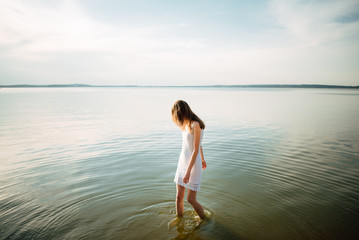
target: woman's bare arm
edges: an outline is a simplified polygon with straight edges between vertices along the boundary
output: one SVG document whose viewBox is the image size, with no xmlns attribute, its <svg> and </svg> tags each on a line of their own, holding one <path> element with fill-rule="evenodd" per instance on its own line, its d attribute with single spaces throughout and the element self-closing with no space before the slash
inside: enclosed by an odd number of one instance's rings
<svg viewBox="0 0 359 240">
<path fill-rule="evenodd" d="M 202 146 L 201 144 L 200 148 L 201 160 L 204 161 L 205 160 L 204 157 Z"/>
<path fill-rule="evenodd" d="M 201 144 L 200 149 L 202 164 L 202 170 L 203 170 L 207 167 L 206 160 L 205 162 L 203 151 L 202 146 Z"/>
</svg>

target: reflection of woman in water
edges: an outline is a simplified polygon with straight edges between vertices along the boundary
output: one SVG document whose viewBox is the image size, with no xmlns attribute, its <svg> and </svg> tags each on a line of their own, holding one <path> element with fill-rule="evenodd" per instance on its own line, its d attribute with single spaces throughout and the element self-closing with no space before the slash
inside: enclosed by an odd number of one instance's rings
<svg viewBox="0 0 359 240">
<path fill-rule="evenodd" d="M 202 170 L 206 169 L 206 163 L 204 159 L 203 150 L 201 144 L 205 125 L 201 119 L 194 113 L 186 102 L 182 100 L 177 100 L 172 107 L 172 119 L 176 125 L 178 125 L 182 131 L 182 150 L 179 159 L 176 174 L 174 180 L 177 184 L 176 209 L 177 216 L 181 217 L 184 211 L 183 202 L 186 188 L 188 189 L 187 194 L 187 200 L 192 206 L 201 218 L 205 218 L 205 214 L 202 206 L 196 199 L 196 192 L 200 189 Z"/>
</svg>

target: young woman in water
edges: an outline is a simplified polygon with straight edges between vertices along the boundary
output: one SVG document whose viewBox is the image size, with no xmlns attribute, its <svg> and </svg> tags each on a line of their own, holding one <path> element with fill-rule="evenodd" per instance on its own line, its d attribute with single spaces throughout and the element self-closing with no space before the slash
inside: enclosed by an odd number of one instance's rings
<svg viewBox="0 0 359 240">
<path fill-rule="evenodd" d="M 172 113 L 172 120 L 182 131 L 182 150 L 179 159 L 174 181 L 177 185 L 176 204 L 176 212 L 178 217 L 182 216 L 184 211 L 183 202 L 186 188 L 188 189 L 187 194 L 187 200 L 192 206 L 200 217 L 203 219 L 206 217 L 203 208 L 196 198 L 196 193 L 200 189 L 202 170 L 206 169 L 206 163 L 204 158 L 203 151 L 201 144 L 205 125 L 203 121 L 194 113 L 186 102 L 182 100 L 178 100 L 174 104 L 171 111 Z"/>
</svg>

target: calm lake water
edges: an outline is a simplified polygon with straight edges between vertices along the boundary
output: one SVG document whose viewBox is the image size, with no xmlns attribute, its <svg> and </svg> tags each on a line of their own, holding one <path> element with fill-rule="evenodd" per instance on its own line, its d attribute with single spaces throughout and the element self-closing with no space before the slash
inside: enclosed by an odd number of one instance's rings
<svg viewBox="0 0 359 240">
<path fill-rule="evenodd" d="M 21 89 L 0 89 L 0 239 L 229 239 L 263 239 L 267 240 L 310 239 L 359 239 L 359 91 L 346 89 L 167 88 L 25 88 Z M 201 223 L 189 204 L 185 202 L 185 214 L 181 222 L 172 228 L 167 225 L 175 218 L 175 185 L 173 180 L 181 147 L 181 131 L 171 122 L 170 109 L 176 99 L 185 99 L 206 124 L 202 145 L 208 167 L 203 173 L 201 189 L 198 193 L 198 199 L 211 218 Z"/>
</svg>

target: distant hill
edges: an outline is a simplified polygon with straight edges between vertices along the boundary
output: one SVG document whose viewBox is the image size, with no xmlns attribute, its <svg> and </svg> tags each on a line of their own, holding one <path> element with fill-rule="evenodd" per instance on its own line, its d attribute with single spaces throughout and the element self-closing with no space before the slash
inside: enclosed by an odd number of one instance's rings
<svg viewBox="0 0 359 240">
<path fill-rule="evenodd" d="M 85 84 L 59 84 L 41 85 L 35 85 L 23 84 L 20 84 L 16 85 L 0 85 L 1 88 L 25 88 L 42 87 L 92 87 L 91 85 Z"/>
<path fill-rule="evenodd" d="M 299 84 L 301 85 L 293 84 L 265 84 L 243 85 L 204 85 L 182 86 L 165 86 L 167 85 L 157 86 L 127 85 L 98 85 L 80 84 L 74 83 L 76 84 L 60 84 L 38 85 L 25 84 L 11 85 L 0 85 L 0 88 L 54 88 L 59 87 L 63 88 L 92 87 L 170 87 L 195 88 L 199 88 L 203 87 L 210 88 L 342 88 L 359 89 L 359 86 L 354 86 L 332 85 L 308 84 Z"/>
<path fill-rule="evenodd" d="M 78 87 L 139 87 L 135 85 L 98 85 L 80 84 L 54 84 L 42 85 L 24 84 L 18 84 L 16 85 L 0 85 L 0 88 L 53 88 L 60 87 L 62 88 L 67 87 L 71 88 Z"/>
</svg>

